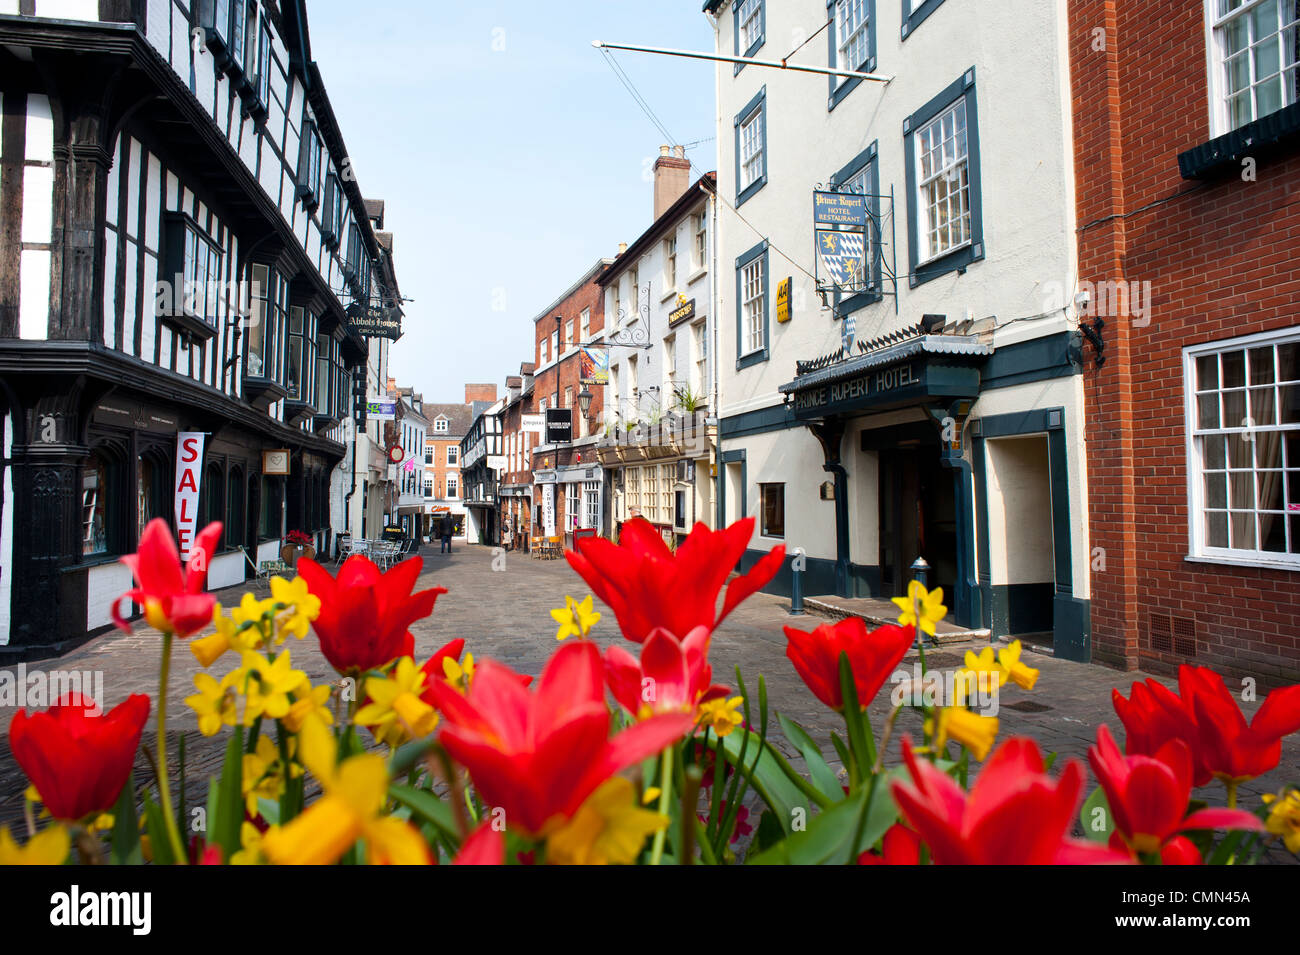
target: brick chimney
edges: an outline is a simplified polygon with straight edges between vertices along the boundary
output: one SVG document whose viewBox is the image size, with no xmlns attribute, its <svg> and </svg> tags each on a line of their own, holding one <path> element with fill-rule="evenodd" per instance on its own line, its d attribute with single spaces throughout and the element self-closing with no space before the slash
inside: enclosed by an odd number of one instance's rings
<svg viewBox="0 0 1300 955">
<path fill-rule="evenodd" d="M 662 145 L 654 166 L 654 220 L 658 220 L 686 191 L 690 184 L 690 161 L 685 158 L 683 145 L 674 146 Z"/>
<path fill-rule="evenodd" d="M 465 388 L 465 404 L 469 404 L 475 401 L 495 402 L 497 398 L 497 386 L 493 383 L 466 383 Z"/>
</svg>

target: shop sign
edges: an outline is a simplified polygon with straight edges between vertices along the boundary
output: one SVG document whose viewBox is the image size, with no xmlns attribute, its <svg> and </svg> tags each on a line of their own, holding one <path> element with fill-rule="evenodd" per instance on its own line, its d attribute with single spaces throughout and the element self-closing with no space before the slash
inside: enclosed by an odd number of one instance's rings
<svg viewBox="0 0 1300 955">
<path fill-rule="evenodd" d="M 671 327 L 694 318 L 696 310 L 696 300 L 692 299 L 688 301 L 679 296 L 679 303 L 669 314 L 669 326 Z"/>
<path fill-rule="evenodd" d="M 290 449 L 271 449 L 262 451 L 262 473 L 266 475 L 290 475 Z"/>
<path fill-rule="evenodd" d="M 867 220 L 867 199 L 865 195 L 819 191 L 814 191 L 814 221 L 816 225 L 845 225 L 865 227 Z"/>
<path fill-rule="evenodd" d="M 527 432 L 535 432 L 540 434 L 545 429 L 545 415 L 541 414 L 523 414 L 521 417 L 521 430 Z"/>
<path fill-rule="evenodd" d="M 552 445 L 562 443 L 570 443 L 572 439 L 572 408 L 553 408 L 546 411 L 545 416 L 546 423 L 545 444 Z"/>
<path fill-rule="evenodd" d="M 176 517 L 176 525 L 181 561 L 187 561 L 196 530 L 205 434 L 201 432 L 178 432 L 177 441 L 174 510 Z"/>
<path fill-rule="evenodd" d="M 795 392 L 794 397 L 794 413 L 796 417 L 815 417 L 826 413 L 899 399 L 906 399 L 925 393 L 925 367 L 909 362 L 895 366 L 868 370 L 856 376 Z"/>
<path fill-rule="evenodd" d="M 791 318 L 791 300 L 792 276 L 780 280 L 777 286 L 776 302 L 777 306 L 777 323 L 788 323 Z"/>
<path fill-rule="evenodd" d="M 556 487 L 553 483 L 542 487 L 542 523 L 545 536 L 555 536 L 556 532 L 555 528 L 556 522 L 555 493 Z"/>
</svg>

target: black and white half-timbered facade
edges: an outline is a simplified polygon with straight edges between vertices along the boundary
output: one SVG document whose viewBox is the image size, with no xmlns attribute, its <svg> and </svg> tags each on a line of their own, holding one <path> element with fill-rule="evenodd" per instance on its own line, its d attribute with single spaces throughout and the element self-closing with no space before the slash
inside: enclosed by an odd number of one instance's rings
<svg viewBox="0 0 1300 955">
<path fill-rule="evenodd" d="M 369 349 L 349 317 L 349 307 L 398 296 L 390 245 L 376 236 L 310 47 L 303 0 L 0 0 L 0 434 L 0 659 L 48 656 L 110 625 L 110 603 L 131 584 L 129 572 L 117 559 L 135 549 L 140 532 L 152 517 L 173 518 L 178 431 L 205 434 L 197 524 L 223 520 L 225 533 L 208 575 L 212 589 L 239 583 L 278 553 L 285 532 L 303 529 L 328 551 L 346 488 L 333 472 L 347 470 L 354 373 L 365 374 Z"/>
</svg>

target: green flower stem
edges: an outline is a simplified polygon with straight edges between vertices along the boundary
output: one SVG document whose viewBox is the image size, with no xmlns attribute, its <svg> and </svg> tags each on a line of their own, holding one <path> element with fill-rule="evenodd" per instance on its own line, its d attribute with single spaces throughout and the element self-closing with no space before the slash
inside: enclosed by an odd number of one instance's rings
<svg viewBox="0 0 1300 955">
<path fill-rule="evenodd" d="M 673 770 L 673 754 L 675 747 L 670 745 L 663 752 L 663 764 L 660 776 L 660 795 L 658 809 L 660 815 L 667 816 L 672 788 Z M 665 828 L 656 832 L 652 848 L 651 861 L 652 866 L 660 864 L 667 832 Z"/>
<path fill-rule="evenodd" d="M 1225 781 L 1225 785 L 1227 790 L 1227 808 L 1233 809 L 1237 808 L 1237 793 L 1238 783 L 1235 781 Z"/>
<path fill-rule="evenodd" d="M 157 779 L 160 798 L 160 806 L 173 853 L 179 864 L 186 864 L 187 858 L 172 807 L 167 761 L 167 747 L 165 735 L 167 696 L 173 635 L 171 631 L 164 631 L 160 677 L 160 684 L 157 714 L 157 736 L 158 758 Z"/>
</svg>

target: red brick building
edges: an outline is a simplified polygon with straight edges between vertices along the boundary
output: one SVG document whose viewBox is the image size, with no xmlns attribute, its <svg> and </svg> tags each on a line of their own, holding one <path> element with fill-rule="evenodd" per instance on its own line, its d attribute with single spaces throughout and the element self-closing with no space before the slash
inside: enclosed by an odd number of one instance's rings
<svg viewBox="0 0 1300 955">
<path fill-rule="evenodd" d="M 1100 342 L 1085 344 L 1093 660 L 1121 667 L 1166 671 L 1185 661 L 1212 666 L 1227 674 L 1257 676 L 1265 686 L 1300 679 L 1300 260 L 1300 73 L 1297 4 L 1258 0 L 1070 0 L 1070 25 L 1077 190 L 1080 295 L 1089 297 L 1085 335 Z"/>
<path fill-rule="evenodd" d="M 603 433 L 604 386 L 587 385 L 591 400 L 585 415 L 581 407 L 580 345 L 604 346 L 604 292 L 595 279 L 614 260 L 606 258 L 599 260 L 555 301 L 534 318 L 536 368 L 533 380 L 537 413 L 544 415 L 547 409 L 569 409 L 572 415 L 571 441 L 547 444 L 544 432 L 540 437 L 533 466 L 533 536 L 562 536 L 569 545 L 574 528 L 594 528 L 599 533 L 609 533 L 603 515 L 605 502 L 603 473 L 596 456 L 596 445 Z M 547 506 L 554 507 L 554 525 L 547 525 Z"/>
</svg>

